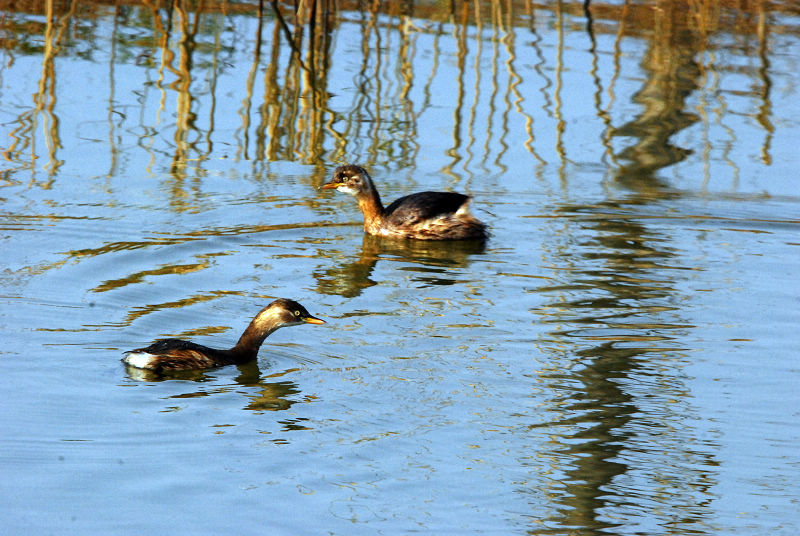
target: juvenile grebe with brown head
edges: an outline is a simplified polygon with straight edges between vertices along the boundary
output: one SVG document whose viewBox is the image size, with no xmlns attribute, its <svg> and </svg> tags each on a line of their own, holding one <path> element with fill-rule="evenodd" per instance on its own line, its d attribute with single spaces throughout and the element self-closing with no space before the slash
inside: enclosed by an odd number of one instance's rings
<svg viewBox="0 0 800 536">
<path fill-rule="evenodd" d="M 181 339 L 161 339 L 146 347 L 128 351 L 122 361 L 127 365 L 138 368 L 161 372 L 205 369 L 233 364 L 241 364 L 255 360 L 262 343 L 271 333 L 282 327 L 304 324 L 324 324 L 324 321 L 311 315 L 303 306 L 292 300 L 280 298 L 274 301 L 259 312 L 247 327 L 235 346 L 229 349 L 216 349 Z"/>
<path fill-rule="evenodd" d="M 325 189 L 333 189 L 353 195 L 356 199 L 364 217 L 364 231 L 372 235 L 397 238 L 408 238 L 426 240 L 447 240 L 484 239 L 488 238 L 487 226 L 472 215 L 469 210 L 470 197 L 461 193 L 427 191 L 411 194 L 400 198 L 384 208 L 379 194 L 366 170 L 357 165 L 343 165 L 334 170 L 333 179 L 321 187 Z"/>
</svg>

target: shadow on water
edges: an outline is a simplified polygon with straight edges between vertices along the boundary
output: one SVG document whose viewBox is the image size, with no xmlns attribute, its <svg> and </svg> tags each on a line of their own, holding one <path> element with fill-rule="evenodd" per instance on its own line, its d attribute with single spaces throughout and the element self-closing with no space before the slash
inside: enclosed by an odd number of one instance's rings
<svg viewBox="0 0 800 536">
<path fill-rule="evenodd" d="M 326 255 L 334 260 L 335 264 L 331 267 L 315 271 L 314 276 L 317 281 L 317 289 L 320 293 L 350 297 L 359 296 L 364 290 L 380 283 L 371 277 L 378 261 L 411 263 L 401 269 L 415 273 L 411 280 L 426 285 L 450 285 L 462 282 L 456 269 L 468 266 L 471 256 L 483 253 L 486 247 L 485 241 L 479 240 L 449 241 L 430 241 L 391 239 L 367 235 L 365 233 L 358 257 L 353 261 L 353 255 L 334 250 L 327 250 Z"/>
</svg>

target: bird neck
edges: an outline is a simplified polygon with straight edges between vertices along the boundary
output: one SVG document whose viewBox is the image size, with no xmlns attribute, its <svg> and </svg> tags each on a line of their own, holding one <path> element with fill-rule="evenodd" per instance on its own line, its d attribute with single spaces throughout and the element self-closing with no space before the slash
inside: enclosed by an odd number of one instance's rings
<svg viewBox="0 0 800 536">
<path fill-rule="evenodd" d="M 380 225 L 385 215 L 385 210 L 379 194 L 375 188 L 370 184 L 371 188 L 361 192 L 357 197 L 359 207 L 363 214 L 364 218 L 365 231 L 371 227 Z"/>
<path fill-rule="evenodd" d="M 242 362 L 250 360 L 256 357 L 261 346 L 267 337 L 278 328 L 275 324 L 263 325 L 256 325 L 255 320 L 250 323 L 235 345 L 230 352 L 236 356 L 237 361 Z"/>
</svg>

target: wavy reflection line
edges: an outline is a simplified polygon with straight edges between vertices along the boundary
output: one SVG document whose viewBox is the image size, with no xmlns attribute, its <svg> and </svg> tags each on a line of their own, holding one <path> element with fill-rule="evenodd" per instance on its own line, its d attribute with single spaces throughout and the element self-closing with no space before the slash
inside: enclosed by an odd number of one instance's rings
<svg viewBox="0 0 800 536">
<path fill-rule="evenodd" d="M 676 133 L 687 128 L 697 122 L 698 116 L 686 110 L 686 100 L 700 85 L 701 71 L 696 58 L 702 51 L 703 43 L 693 36 L 680 35 L 681 39 L 677 41 L 670 24 L 665 31 L 656 33 L 653 41 L 641 60 L 641 68 L 649 75 L 632 99 L 641 106 L 641 112 L 613 132 L 614 136 L 625 136 L 634 140 L 632 144 L 622 149 L 617 156 L 628 163 L 615 170 L 614 180 L 624 187 L 635 190 L 663 189 L 667 186 L 656 176 L 656 172 L 686 159 L 690 151 L 674 145 L 670 140 Z M 664 14 L 665 19 L 676 16 L 674 11 Z"/>
<path fill-rule="evenodd" d="M 438 71 L 441 53 L 440 42 L 441 35 L 445 35 L 443 24 L 441 22 L 433 32 L 433 40 L 431 50 L 431 69 L 425 84 L 423 86 L 423 93 L 424 97 L 423 102 L 417 115 L 418 119 L 421 115 L 431 107 L 431 100 L 432 94 L 431 90 Z"/>
<path fill-rule="evenodd" d="M 216 290 L 196 294 L 177 300 L 131 307 L 129 311 L 121 322 L 111 322 L 94 325 L 86 325 L 86 327 L 128 327 L 136 320 L 151 314 L 168 309 L 178 309 L 230 296 L 246 296 L 244 292 L 228 290 Z M 229 330 L 231 326 L 211 326 L 213 327 L 197 328 L 182 333 L 161 333 L 158 337 L 176 337 L 180 338 L 218 334 Z"/>
<path fill-rule="evenodd" d="M 565 68 L 563 61 L 564 52 L 566 44 L 564 26 L 565 23 L 562 3 L 558 2 L 556 10 L 557 20 L 556 24 L 557 42 L 556 46 L 555 85 L 553 95 L 554 103 L 553 110 L 553 114 L 556 120 L 555 147 L 556 151 L 559 156 L 558 176 L 562 187 L 566 192 L 568 186 L 566 182 L 566 166 L 568 161 L 564 138 L 567 123 L 562 113 L 563 101 L 562 103 L 561 93 L 563 89 L 563 79 Z"/>
<path fill-rule="evenodd" d="M 116 112 L 114 104 L 115 100 L 116 79 L 115 74 L 115 66 L 117 63 L 117 48 L 120 14 L 120 6 L 116 5 L 114 9 L 112 26 L 108 71 L 109 91 L 107 105 L 108 141 L 110 159 L 108 172 L 106 174 L 107 179 L 113 178 L 117 170 L 117 162 L 119 150 L 116 144 L 115 127 L 113 119 Z"/>
<path fill-rule="evenodd" d="M 69 11 L 58 21 L 58 29 L 54 32 L 53 28 L 55 16 L 53 12 L 53 1 L 49 0 L 47 4 L 47 18 L 48 22 L 45 37 L 45 41 L 42 72 L 38 92 L 35 98 L 37 111 L 43 112 L 45 143 L 48 149 L 48 160 L 43 169 L 48 170 L 48 174 L 52 179 L 63 162 L 58 160 L 57 151 L 63 147 L 60 137 L 59 130 L 60 121 L 55 111 L 56 99 L 55 84 L 56 86 L 55 58 L 60 51 L 60 43 L 69 21 L 75 12 L 78 3 L 74 0 L 70 3 Z M 50 188 L 49 181 L 43 188 Z"/>
<path fill-rule="evenodd" d="M 533 36 L 531 44 L 536 56 L 536 60 L 533 64 L 533 69 L 543 81 L 543 83 L 538 90 L 542 97 L 542 110 L 547 117 L 553 117 L 553 112 L 554 104 L 549 91 L 554 85 L 554 82 L 547 76 L 546 71 L 548 64 L 541 45 L 545 38 L 537 31 L 536 20 L 536 10 L 531 8 L 531 21 L 530 30 Z"/>
<path fill-rule="evenodd" d="M 194 15 L 194 22 L 192 23 L 190 12 L 182 1 L 177 1 L 174 6 L 178 16 L 180 37 L 178 43 L 179 52 L 176 79 L 169 87 L 177 94 L 176 114 L 177 118 L 174 135 L 175 147 L 172 168 L 175 177 L 184 178 L 186 174 L 186 168 L 190 153 L 194 152 L 196 145 L 196 141 L 190 139 L 193 133 L 199 134 L 196 124 L 196 118 L 193 111 L 194 97 L 192 89 L 192 73 L 194 65 L 195 40 L 201 15 L 199 6 Z M 183 197 L 183 192 L 180 188 L 179 197 Z"/>
<path fill-rule="evenodd" d="M 716 95 L 717 106 L 715 108 L 716 122 L 727 136 L 728 140 L 722 147 L 722 160 L 731 168 L 732 176 L 731 190 L 737 191 L 739 187 L 740 169 L 732 155 L 735 153 L 736 144 L 739 140 L 736 130 L 725 121 L 728 110 L 727 101 L 723 98 L 720 86 L 719 71 L 713 70 L 711 90 L 702 92 L 703 96 L 701 102 L 705 103 L 707 94 Z M 712 145 L 707 135 L 709 129 L 707 125 L 706 134 L 706 142 L 708 149 L 707 155 L 704 159 L 704 180 L 702 184 L 703 190 L 707 191 L 711 179 L 710 166 Z M 698 109 L 698 114 L 705 119 L 705 109 L 713 109 L 709 104 Z M 713 59 L 715 54 L 708 55 Z"/>
<path fill-rule="evenodd" d="M 606 91 L 608 97 L 608 101 L 604 111 L 605 115 L 610 117 L 610 113 L 616 101 L 616 96 L 615 89 L 622 72 L 621 66 L 622 54 L 622 43 L 625 32 L 628 13 L 631 0 L 625 0 L 619 18 L 613 46 L 612 59 L 612 73 Z M 607 124 L 602 136 L 604 145 L 612 148 L 611 154 L 607 155 L 608 161 L 615 166 L 619 166 L 611 141 L 613 137 L 613 124 Z"/>
<path fill-rule="evenodd" d="M 601 142 L 604 146 L 603 161 L 607 166 L 614 158 L 613 146 L 610 142 L 611 139 L 609 135 L 612 127 L 612 121 L 610 115 L 603 107 L 602 103 L 603 87 L 602 80 L 599 74 L 599 59 L 597 47 L 597 41 L 594 29 L 594 21 L 589 0 L 584 3 L 584 12 L 586 20 L 586 30 L 590 40 L 589 52 L 591 56 L 591 66 L 589 72 L 595 86 L 594 99 L 596 113 L 603 125 L 603 133 L 600 138 Z"/>
<path fill-rule="evenodd" d="M 533 115 L 525 111 L 524 105 L 526 100 L 520 89 L 524 81 L 522 77 L 517 71 L 515 64 L 517 60 L 516 47 L 516 32 L 512 31 L 509 39 L 503 42 L 506 44 L 506 53 L 508 57 L 506 64 L 509 80 L 509 89 L 514 98 L 512 102 L 514 111 L 524 119 L 524 129 L 527 136 L 523 144 L 529 153 L 541 164 L 546 163 L 535 148 L 534 119 Z"/>
<path fill-rule="evenodd" d="M 498 2 L 493 2 L 490 6 L 492 22 L 492 42 L 491 71 L 491 89 L 488 99 L 488 109 L 486 134 L 483 147 L 484 157 L 482 164 L 485 169 L 485 163 L 488 159 L 488 155 L 491 154 L 491 147 L 494 136 L 495 127 L 494 123 L 498 107 L 496 103 L 499 92 L 499 66 L 500 36 L 504 31 L 502 24 L 502 18 Z M 500 143 L 503 148 L 498 152 L 502 153 L 508 147 L 501 141 Z M 495 163 L 499 159 L 500 155 L 496 156 Z"/>
<path fill-rule="evenodd" d="M 286 145 L 285 152 L 287 159 L 291 159 L 300 152 L 302 129 L 301 121 L 304 104 L 302 98 L 304 71 L 300 66 L 300 62 L 295 61 L 289 63 L 285 72 L 285 80 L 287 91 L 283 94 L 284 100 L 282 107 L 290 112 L 282 116 L 281 127 Z M 302 41 L 303 28 L 298 22 L 295 26 L 295 38 L 299 45 Z"/>
<path fill-rule="evenodd" d="M 360 17 L 359 21 L 361 54 L 361 61 L 352 81 L 357 89 L 354 93 L 350 112 L 341 117 L 337 114 L 331 113 L 330 128 L 334 133 L 334 147 L 331 152 L 331 160 L 335 162 L 348 162 L 352 155 L 363 154 L 360 131 L 362 123 L 370 120 L 368 111 L 364 112 L 369 102 L 369 90 L 370 78 L 367 74 L 370 62 L 370 48 L 369 41 L 371 33 L 374 28 L 374 21 L 370 11 L 361 9 L 359 13 Z M 334 118 L 341 120 L 343 127 L 338 130 L 333 128 Z M 372 166 L 376 160 L 370 152 L 367 157 L 367 165 Z"/>
<path fill-rule="evenodd" d="M 482 74 L 483 36 L 484 31 L 481 5 L 478 0 L 473 0 L 474 7 L 475 41 L 475 47 L 473 67 L 474 74 L 473 95 L 472 103 L 469 107 L 466 132 L 467 138 L 467 142 L 464 148 L 465 157 L 462 167 L 468 174 L 470 165 L 474 156 L 472 148 L 476 141 L 475 132 L 475 124 L 480 102 Z M 489 127 L 485 130 L 490 131 Z M 486 156 L 483 157 L 485 162 Z"/>
<path fill-rule="evenodd" d="M 256 130 L 256 149 L 258 158 L 270 161 L 277 160 L 277 131 L 280 108 L 279 98 L 280 90 L 278 75 L 278 69 L 280 61 L 280 53 L 281 31 L 279 23 L 276 19 L 273 25 L 268 62 L 264 70 L 263 81 L 263 100 L 259 109 L 260 123 Z"/>
<path fill-rule="evenodd" d="M 768 17 L 764 3 L 759 2 L 757 5 L 758 17 L 757 21 L 758 53 L 760 64 L 757 71 L 762 82 L 757 92 L 761 102 L 755 115 L 756 119 L 765 131 L 765 137 L 761 149 L 761 161 L 768 166 L 772 164 L 771 147 L 775 129 L 771 119 L 772 115 L 771 90 L 773 85 L 770 75 L 770 33 L 771 25 L 767 24 Z M 734 186 L 738 188 L 738 183 Z"/>
<path fill-rule="evenodd" d="M 21 168 L 34 170 L 35 166 L 35 156 L 26 164 L 21 161 L 21 157 L 26 151 L 34 146 L 35 122 L 35 113 L 32 109 L 21 114 L 13 121 L 19 125 L 9 131 L 9 138 L 12 140 L 7 149 L 2 152 L 3 156 L 7 161 L 18 163 Z M 3 171 L 3 176 L 6 180 L 14 182 L 10 178 L 10 173 Z"/>
<path fill-rule="evenodd" d="M 541 46 L 544 38 L 537 29 L 537 24 L 536 9 L 532 4 L 525 6 L 530 19 L 529 30 L 533 37 L 530 44 L 535 57 L 532 63 L 533 72 L 544 82 L 538 88 L 542 103 L 541 108 L 546 117 L 552 117 L 551 109 L 553 105 L 549 90 L 554 85 L 546 73 L 547 62 Z M 535 175 L 548 191 L 549 189 L 549 182 L 544 175 L 548 161 L 535 150 L 535 131 L 532 118 L 529 125 L 526 121 L 526 128 L 529 128 L 530 150 L 541 163 L 536 169 Z"/>
<path fill-rule="evenodd" d="M 451 177 L 457 181 L 459 179 L 458 174 L 453 171 L 462 158 L 460 151 L 463 143 L 461 137 L 465 91 L 466 59 L 468 53 L 467 38 L 467 27 L 469 14 L 468 5 L 465 1 L 461 8 L 460 20 L 453 24 L 454 39 L 457 47 L 456 58 L 457 71 L 456 84 L 456 103 L 453 109 L 452 118 L 453 116 L 451 133 L 453 145 L 444 152 L 450 159 L 440 171 L 444 174 Z"/>
<path fill-rule="evenodd" d="M 77 0 L 72 0 L 66 13 L 58 18 L 54 11 L 55 6 L 52 0 L 45 2 L 45 13 L 46 21 L 41 72 L 36 92 L 33 96 L 33 108 L 21 114 L 17 120 L 19 126 L 11 131 L 10 137 L 13 141 L 3 154 L 6 159 L 17 162 L 25 150 L 32 149 L 32 156 L 30 162 L 26 167 L 34 171 L 37 157 L 35 153 L 35 136 L 39 115 L 43 118 L 44 143 L 47 148 L 48 160 L 43 167 L 47 171 L 49 180 L 40 186 L 46 189 L 50 188 L 53 178 L 63 163 L 58 158 L 58 150 L 62 148 L 59 130 L 59 118 L 55 111 L 56 105 L 56 82 L 55 59 L 61 50 L 61 44 L 69 24 L 77 8 Z"/>
<path fill-rule="evenodd" d="M 376 160 L 380 152 L 380 134 L 383 116 L 382 111 L 383 82 L 385 77 L 388 81 L 388 76 L 382 73 L 382 69 L 386 69 L 389 63 L 388 59 L 389 47 L 383 45 L 383 40 L 378 22 L 379 16 L 379 2 L 374 2 L 370 4 L 370 25 L 373 25 L 375 42 L 374 46 L 375 54 L 374 82 L 375 86 L 374 100 L 374 110 L 372 114 L 373 120 L 370 125 L 370 131 L 368 138 L 371 142 L 368 151 Z M 390 28 L 387 27 L 387 41 L 390 34 Z M 386 54 L 387 61 L 384 62 L 384 58 L 383 54 Z"/>
<path fill-rule="evenodd" d="M 315 5 L 314 10 L 311 14 L 309 48 L 309 61 L 312 69 L 307 75 L 306 93 L 309 103 L 309 122 L 311 126 L 306 149 L 307 162 L 318 164 L 322 162 L 325 154 L 325 140 L 326 134 L 336 139 L 337 131 L 331 127 L 336 114 L 329 105 L 328 79 L 331 69 L 334 20 L 333 12 L 338 8 L 335 3 L 326 0 L 318 6 Z"/>
<path fill-rule="evenodd" d="M 142 2 L 149 10 L 154 37 L 152 41 L 151 50 L 142 54 L 147 60 L 143 63 L 147 67 L 156 66 L 156 77 L 151 79 L 151 69 L 146 69 L 147 82 L 142 87 L 139 100 L 141 104 L 139 122 L 140 134 L 137 138 L 137 144 L 150 157 L 144 169 L 150 176 L 154 176 L 153 167 L 157 161 L 157 153 L 161 152 L 166 155 L 166 151 L 159 151 L 155 150 L 158 127 L 161 121 L 161 115 L 164 111 L 166 106 L 166 91 L 164 85 L 164 79 L 165 45 L 169 39 L 160 15 L 160 0 L 156 6 L 151 0 L 142 0 Z M 155 113 L 155 124 L 151 126 L 145 124 L 145 111 L 148 100 L 148 91 L 151 86 L 155 87 L 158 92 L 159 100 Z M 152 59 L 160 51 L 159 61 L 157 67 Z M 167 47 L 167 54 L 171 54 Z"/>
<path fill-rule="evenodd" d="M 147 278 L 154 276 L 171 275 L 181 275 L 201 271 L 211 266 L 211 261 L 205 258 L 202 262 L 183 264 L 173 264 L 163 265 L 157 268 L 139 271 L 122 278 L 104 281 L 99 285 L 93 288 L 89 289 L 89 292 L 105 292 L 119 289 L 132 284 L 138 284 L 142 282 Z"/>
<path fill-rule="evenodd" d="M 405 126 L 403 139 L 401 143 L 401 150 L 404 161 L 412 162 L 416 161 L 421 146 L 418 142 L 417 124 L 417 115 L 414 111 L 414 102 L 411 97 L 414 83 L 414 73 L 413 64 L 416 57 L 416 45 L 418 37 L 410 17 L 404 15 L 401 30 L 402 44 L 400 48 L 400 70 L 401 82 L 399 99 L 402 104 L 403 113 L 402 122 Z M 411 36 L 414 31 L 413 39 Z"/>
<path fill-rule="evenodd" d="M 144 4 L 150 8 L 151 16 L 154 32 L 157 37 L 157 44 L 155 48 L 160 51 L 160 58 L 157 69 L 157 77 L 155 81 L 155 86 L 159 89 L 160 95 L 159 104 L 156 111 L 155 124 L 158 125 L 161 123 L 161 114 L 166 110 L 166 96 L 165 71 L 171 63 L 174 54 L 169 45 L 172 17 L 171 6 L 167 13 L 167 21 L 168 25 L 165 29 L 161 16 L 160 9 L 160 0 L 155 0 L 159 3 L 155 6 L 151 0 L 142 0 Z"/>
<path fill-rule="evenodd" d="M 513 106 L 510 96 L 515 94 L 515 84 L 520 83 L 514 79 L 515 74 L 513 67 L 513 63 L 516 57 L 515 51 L 516 47 L 515 42 L 516 33 L 512 19 L 512 6 L 507 1 L 505 13 L 505 21 L 503 27 L 503 35 L 500 40 L 504 47 L 506 54 L 506 59 L 503 63 L 506 69 L 508 76 L 506 84 L 506 90 L 503 97 L 504 105 L 502 117 L 502 125 L 501 134 L 498 140 L 502 148 L 499 152 L 495 160 L 495 164 L 499 167 L 502 173 L 506 173 L 509 167 L 502 163 L 502 158 L 509 149 L 509 145 L 506 141 L 510 133 L 509 120 Z M 498 7 L 499 12 L 499 17 L 502 17 L 502 10 Z"/>
<path fill-rule="evenodd" d="M 251 111 L 253 96 L 253 89 L 256 75 L 260 62 L 262 39 L 263 17 L 263 7 L 261 1 L 259 4 L 259 13 L 255 35 L 256 44 L 252 52 L 252 59 L 248 73 L 245 82 L 245 95 L 241 102 L 241 106 L 238 112 L 241 121 L 241 125 L 237 130 L 234 135 L 241 134 L 242 138 L 237 149 L 236 156 L 237 160 L 250 160 L 249 155 L 249 143 Z"/>
<path fill-rule="evenodd" d="M 698 93 L 699 104 L 695 109 L 702 126 L 702 153 L 704 162 L 701 188 L 703 192 L 707 192 L 710 181 L 710 168 L 708 164 L 711 160 L 713 145 L 710 140 L 709 136 L 711 124 L 711 120 L 707 111 L 713 109 L 710 105 L 709 95 L 716 95 L 717 104 L 716 109 L 720 111 L 715 114 L 716 121 L 723 130 L 732 138 L 734 134 L 724 122 L 723 118 L 727 106 L 718 91 L 715 91 L 719 83 L 714 70 L 708 68 L 704 61 L 698 61 L 698 67 L 700 74 L 700 85 L 704 90 Z M 722 150 L 724 160 L 728 159 L 727 154 L 731 146 L 730 142 L 726 143 Z M 715 62 L 715 54 L 710 50 L 703 58 L 708 58 L 711 65 Z"/>
</svg>

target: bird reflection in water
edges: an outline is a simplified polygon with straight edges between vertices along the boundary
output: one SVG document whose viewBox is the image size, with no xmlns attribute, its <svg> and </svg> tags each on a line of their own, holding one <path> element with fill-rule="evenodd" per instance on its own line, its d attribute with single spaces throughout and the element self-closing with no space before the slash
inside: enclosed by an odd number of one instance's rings
<svg viewBox="0 0 800 536">
<path fill-rule="evenodd" d="M 364 234 L 360 255 L 354 261 L 337 263 L 323 270 L 317 270 L 314 274 L 317 280 L 317 290 L 323 294 L 338 295 L 349 298 L 358 296 L 366 289 L 379 283 L 372 279 L 372 273 L 379 259 L 410 263 L 400 269 L 420 273 L 411 280 L 428 285 L 452 285 L 460 282 L 459 275 L 453 268 L 464 268 L 470 264 L 471 256 L 483 253 L 486 247 L 486 242 L 482 240 L 436 241 L 420 241 L 379 237 Z M 333 258 L 332 251 L 325 253 Z"/>
<path fill-rule="evenodd" d="M 218 385 L 208 389 L 197 389 L 183 393 L 171 395 L 168 399 L 176 399 L 199 398 L 235 392 L 240 393 L 249 399 L 243 409 L 253 411 L 276 411 L 288 409 L 297 402 L 305 402 L 314 398 L 300 397 L 301 391 L 297 383 L 289 380 L 277 381 L 270 381 L 299 370 L 296 368 L 291 368 L 275 373 L 263 375 L 256 361 L 235 366 L 240 373 L 234 378 L 235 384 Z M 174 371 L 167 373 L 127 366 L 127 372 L 130 378 L 138 381 L 155 382 L 170 380 L 181 380 L 199 383 L 216 382 L 218 370 L 200 370 Z"/>
</svg>

